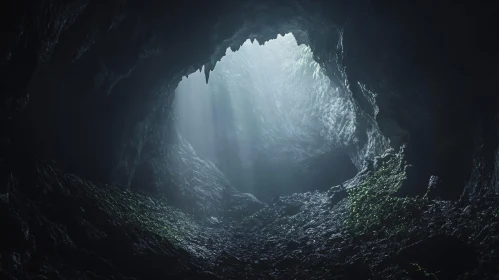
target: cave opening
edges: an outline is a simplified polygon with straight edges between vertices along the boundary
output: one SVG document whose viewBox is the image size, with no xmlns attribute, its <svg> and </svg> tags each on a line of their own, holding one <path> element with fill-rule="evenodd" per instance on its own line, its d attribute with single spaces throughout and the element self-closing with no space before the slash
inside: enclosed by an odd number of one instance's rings
<svg viewBox="0 0 499 280">
<path fill-rule="evenodd" d="M 346 143 L 353 137 L 355 129 L 354 105 L 341 93 L 343 89 L 328 78 L 319 63 L 315 61 L 310 47 L 304 44 L 298 44 L 292 32 L 263 43 L 248 39 L 237 51 L 228 48 L 225 55 L 210 74 L 203 69 L 183 78 L 176 89 L 173 107 L 175 129 L 182 141 L 193 150 L 195 156 L 212 163 L 225 177 L 230 185 L 242 192 L 252 194 L 266 202 L 279 195 L 318 190 L 323 191 L 353 177 L 359 171 L 351 160 Z M 182 156 L 171 160 L 185 160 Z"/>
</svg>

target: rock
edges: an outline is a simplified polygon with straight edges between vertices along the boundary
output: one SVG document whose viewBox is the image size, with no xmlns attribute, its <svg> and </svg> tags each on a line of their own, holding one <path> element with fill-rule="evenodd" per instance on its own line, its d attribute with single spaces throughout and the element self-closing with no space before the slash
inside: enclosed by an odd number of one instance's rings
<svg viewBox="0 0 499 280">
<path fill-rule="evenodd" d="M 216 217 L 212 216 L 208 218 L 206 224 L 210 227 L 218 228 L 222 226 L 222 222 Z"/>
<path fill-rule="evenodd" d="M 94 243 L 106 237 L 105 233 L 99 230 L 92 224 L 86 220 L 82 219 L 77 222 L 78 237 L 81 240 L 89 243 L 90 244 Z"/>
<path fill-rule="evenodd" d="M 280 202 L 280 197 L 281 196 L 277 195 L 275 196 L 271 199 L 271 203 L 274 204 L 276 204 Z"/>
<path fill-rule="evenodd" d="M 442 183 L 442 182 L 438 176 L 432 175 L 431 175 L 429 179 L 428 186 L 427 190 L 424 196 L 425 197 L 429 199 L 435 199 L 439 197 L 435 194 L 439 191 L 437 189 Z"/>
<path fill-rule="evenodd" d="M 375 166 L 375 164 L 374 166 L 375 161 L 368 159 L 366 159 L 363 166 L 362 170 L 370 171 L 374 170 Z"/>
<path fill-rule="evenodd" d="M 298 249 L 300 246 L 301 245 L 297 242 L 293 240 L 292 240 L 290 241 L 289 241 L 286 248 L 291 251 Z"/>
<path fill-rule="evenodd" d="M 295 215 L 299 213 L 301 208 L 303 204 L 298 203 L 294 203 L 292 204 L 288 204 L 284 205 L 283 210 L 283 214 L 287 216 L 291 216 Z"/>
<path fill-rule="evenodd" d="M 329 196 L 331 203 L 332 207 L 333 206 L 343 199 L 347 197 L 348 197 L 348 191 L 347 193 L 346 189 L 337 189 L 335 190 L 330 190 L 329 192 Z"/>
<path fill-rule="evenodd" d="M 373 171 L 372 171 L 368 169 L 365 169 L 360 172 L 353 178 L 346 181 L 341 185 L 344 189 L 348 189 L 353 188 L 359 185 L 366 177 L 370 176 Z M 334 187 L 332 188 L 336 188 L 338 187 Z"/>
<path fill-rule="evenodd" d="M 21 256 L 20 254 L 15 252 L 11 254 L 11 260 L 15 267 L 16 266 L 20 266 L 22 265 L 21 262 Z"/>
<path fill-rule="evenodd" d="M 257 199 L 255 196 L 249 193 L 237 193 L 237 192 L 230 195 L 228 208 L 229 207 L 232 213 L 231 216 L 236 217 L 248 216 L 253 214 L 265 206 L 266 204 Z"/>
<path fill-rule="evenodd" d="M 372 166 L 375 169 L 379 169 L 384 163 L 388 161 L 395 156 L 394 150 L 392 149 L 390 149 L 386 151 L 385 152 L 382 156 L 376 157 Z"/>
</svg>

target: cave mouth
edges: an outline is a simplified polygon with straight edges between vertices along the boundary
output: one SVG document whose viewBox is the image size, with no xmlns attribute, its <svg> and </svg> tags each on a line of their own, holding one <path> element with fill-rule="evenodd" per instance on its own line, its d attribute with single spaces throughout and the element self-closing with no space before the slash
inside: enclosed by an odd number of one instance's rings
<svg viewBox="0 0 499 280">
<path fill-rule="evenodd" d="M 230 185 L 242 192 L 250 193 L 266 202 L 276 196 L 316 190 L 323 191 L 355 176 L 358 170 L 351 159 L 347 145 L 355 131 L 354 105 L 343 95 L 341 86 L 334 84 L 325 74 L 320 64 L 315 61 L 310 46 L 299 45 L 291 32 L 264 43 L 249 39 L 237 50 L 227 49 L 226 54 L 208 76 L 203 69 L 183 78 L 175 92 L 174 109 L 176 133 L 196 156 L 213 164 L 225 177 Z M 171 160 L 186 160 L 181 156 Z"/>
</svg>

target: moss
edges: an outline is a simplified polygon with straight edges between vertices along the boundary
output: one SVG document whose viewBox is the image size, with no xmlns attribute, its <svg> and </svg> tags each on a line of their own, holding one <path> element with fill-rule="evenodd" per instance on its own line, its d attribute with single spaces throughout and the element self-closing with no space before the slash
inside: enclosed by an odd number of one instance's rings
<svg viewBox="0 0 499 280">
<path fill-rule="evenodd" d="M 406 178 L 405 167 L 402 153 L 388 153 L 379 159 L 375 170 L 371 171 L 363 181 L 359 185 L 348 190 L 349 212 L 348 217 L 344 224 L 346 231 L 352 235 L 371 233 L 383 229 L 384 232 L 390 231 L 395 233 L 406 229 L 411 218 L 420 211 L 421 207 L 425 204 L 425 200 L 419 197 L 411 198 L 400 198 L 394 196 Z"/>
<path fill-rule="evenodd" d="M 60 186 L 66 186 L 64 200 L 70 201 L 84 212 L 83 216 L 96 223 L 106 226 L 113 224 L 118 225 L 129 230 L 136 236 L 156 236 L 165 241 L 174 244 L 178 244 L 184 240 L 186 236 L 194 234 L 197 230 L 198 225 L 194 221 L 192 217 L 184 213 L 175 207 L 168 205 L 166 199 L 154 198 L 117 188 L 113 186 L 101 185 L 97 186 L 74 175 L 68 174 L 48 166 L 41 166 L 44 170 L 44 174 L 49 178 L 58 178 Z"/>
<path fill-rule="evenodd" d="M 174 243 L 178 243 L 184 239 L 184 234 L 190 232 L 194 226 L 194 223 L 189 216 L 177 209 L 168 205 L 163 201 L 151 198 L 130 192 L 112 188 L 94 188 L 91 193 L 101 209 L 112 215 L 120 223 L 134 228 L 141 231 L 149 231 L 167 239 Z"/>
</svg>

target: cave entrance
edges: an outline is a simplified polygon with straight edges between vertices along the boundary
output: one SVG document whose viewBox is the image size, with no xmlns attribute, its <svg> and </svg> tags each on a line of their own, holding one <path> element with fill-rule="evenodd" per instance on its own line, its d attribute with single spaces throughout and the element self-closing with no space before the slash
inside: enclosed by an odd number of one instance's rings
<svg viewBox="0 0 499 280">
<path fill-rule="evenodd" d="M 338 184 L 354 176 L 358 172 L 342 143 L 353 134 L 355 121 L 351 101 L 341 97 L 340 88 L 332 83 L 314 59 L 310 47 L 297 44 L 295 37 L 290 33 L 264 43 L 247 40 L 236 52 L 229 49 L 210 75 L 207 83 L 203 69 L 184 78 L 177 87 L 174 104 L 176 130 L 182 139 L 190 144 L 198 157 L 212 162 L 226 177 L 231 185 L 243 192 L 249 192 L 263 200 L 268 200 L 277 195 L 325 189 Z"/>
</svg>

